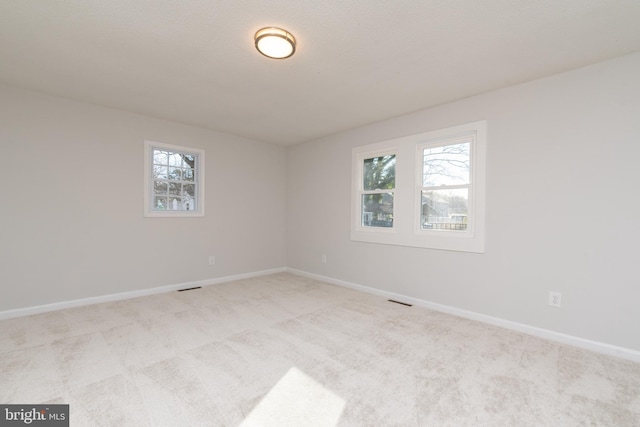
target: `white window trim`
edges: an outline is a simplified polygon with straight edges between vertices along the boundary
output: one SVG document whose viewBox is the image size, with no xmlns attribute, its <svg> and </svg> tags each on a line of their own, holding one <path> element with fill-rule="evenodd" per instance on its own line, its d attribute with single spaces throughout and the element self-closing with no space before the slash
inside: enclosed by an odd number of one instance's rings
<svg viewBox="0 0 640 427">
<path fill-rule="evenodd" d="M 182 146 L 160 143 L 146 140 L 144 143 L 145 150 L 144 171 L 144 217 L 203 217 L 205 214 L 205 167 L 205 154 L 204 150 Z M 152 176 L 153 148 L 161 148 L 176 152 L 196 154 L 196 167 L 195 167 L 197 195 L 196 210 L 190 211 L 174 211 L 170 210 L 158 211 L 152 209 L 153 205 L 153 180 Z"/>
<path fill-rule="evenodd" d="M 354 148 L 352 152 L 352 197 L 351 220 L 351 239 L 355 241 L 466 252 L 485 253 L 485 214 L 487 125 L 485 120 L 461 125 Z M 422 153 L 419 149 L 429 145 L 441 145 L 446 141 L 469 135 L 475 135 L 471 148 L 471 185 L 469 197 L 469 229 L 464 232 L 450 232 L 439 230 L 423 230 L 420 226 L 421 199 L 418 197 L 421 186 L 422 174 Z M 390 152 L 396 153 L 396 181 L 394 197 L 394 226 L 389 229 L 361 226 L 360 188 L 362 184 L 362 159 Z"/>
<path fill-rule="evenodd" d="M 395 219 L 396 209 L 395 200 L 397 188 L 397 182 L 393 190 L 380 190 L 379 193 L 385 193 L 392 192 L 394 195 L 394 205 L 393 209 L 394 223 L 393 227 L 374 227 L 362 225 L 362 216 L 361 212 L 362 206 L 362 194 L 372 193 L 363 190 L 364 184 L 364 160 L 379 157 L 383 157 L 389 155 L 397 155 L 397 147 L 392 146 L 379 150 L 374 149 L 366 151 L 361 151 L 353 156 L 354 170 L 358 171 L 354 178 L 357 182 L 354 183 L 355 198 L 357 206 L 353 211 L 356 216 L 353 224 L 356 231 L 367 233 L 368 230 L 374 230 L 378 233 L 394 233 L 395 227 Z M 371 145 L 366 147 L 373 148 Z"/>
</svg>

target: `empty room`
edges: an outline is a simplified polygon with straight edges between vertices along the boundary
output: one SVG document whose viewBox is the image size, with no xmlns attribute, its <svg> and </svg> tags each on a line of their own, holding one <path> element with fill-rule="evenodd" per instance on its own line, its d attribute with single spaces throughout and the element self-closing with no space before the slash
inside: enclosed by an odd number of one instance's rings
<svg viewBox="0 0 640 427">
<path fill-rule="evenodd" d="M 640 3 L 636 0 L 488 1 L 186 1 L 0 1 L 0 155 L 3 183 L 0 203 L 0 425 L 157 426 L 640 426 L 640 72 Z"/>
</svg>

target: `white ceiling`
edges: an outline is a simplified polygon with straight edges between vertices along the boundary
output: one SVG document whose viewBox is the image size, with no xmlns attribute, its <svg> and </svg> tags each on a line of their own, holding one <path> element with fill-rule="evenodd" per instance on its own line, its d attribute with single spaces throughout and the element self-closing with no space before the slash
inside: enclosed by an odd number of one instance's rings
<svg viewBox="0 0 640 427">
<path fill-rule="evenodd" d="M 495 89 L 535 79 L 640 50 L 640 0 L 252 0 L 6 0 L 0 2 L 0 82 L 204 127 L 259 140 L 287 145 L 308 141 L 330 134 Z M 282 26 L 298 39 L 297 54 L 286 60 L 271 60 L 259 54 L 253 46 L 253 33 L 264 26 Z"/>
</svg>

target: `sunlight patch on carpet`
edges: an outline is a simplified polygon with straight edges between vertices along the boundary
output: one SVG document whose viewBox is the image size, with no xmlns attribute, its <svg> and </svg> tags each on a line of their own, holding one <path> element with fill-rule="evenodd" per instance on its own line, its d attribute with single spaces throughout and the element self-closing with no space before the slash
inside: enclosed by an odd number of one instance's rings
<svg viewBox="0 0 640 427">
<path fill-rule="evenodd" d="M 292 367 L 278 382 L 242 422 L 241 427 L 272 426 L 295 426 L 308 425 L 334 427 L 338 422 L 346 402 L 334 393 L 295 367 Z"/>
</svg>

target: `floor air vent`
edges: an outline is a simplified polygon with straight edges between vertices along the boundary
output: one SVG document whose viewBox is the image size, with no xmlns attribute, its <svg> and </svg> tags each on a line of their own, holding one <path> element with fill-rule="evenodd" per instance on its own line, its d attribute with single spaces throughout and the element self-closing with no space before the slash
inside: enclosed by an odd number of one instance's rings
<svg viewBox="0 0 640 427">
<path fill-rule="evenodd" d="M 178 290 L 178 292 L 188 291 L 197 289 L 201 289 L 201 287 L 199 286 L 197 287 L 195 287 L 183 289 Z"/>
<path fill-rule="evenodd" d="M 394 300 L 390 300 L 392 299 L 388 300 L 390 302 L 402 305 L 411 307 L 413 305 L 411 304 L 410 304 Z"/>
</svg>

